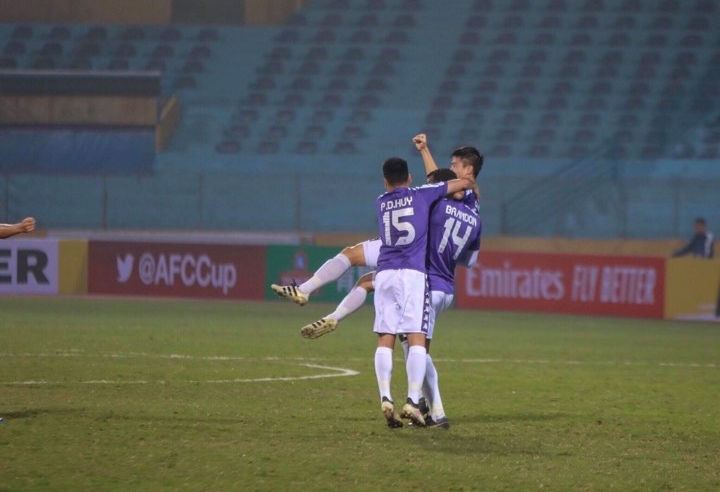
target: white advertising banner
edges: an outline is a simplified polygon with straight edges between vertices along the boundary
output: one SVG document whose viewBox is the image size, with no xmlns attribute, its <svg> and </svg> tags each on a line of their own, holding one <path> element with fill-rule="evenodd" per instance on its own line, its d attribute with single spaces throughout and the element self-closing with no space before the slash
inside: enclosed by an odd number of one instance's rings
<svg viewBox="0 0 720 492">
<path fill-rule="evenodd" d="M 31 239 L 10 239 L 0 241 L 0 294 L 58 294 L 58 240 L 39 239 L 35 240 Z"/>
</svg>

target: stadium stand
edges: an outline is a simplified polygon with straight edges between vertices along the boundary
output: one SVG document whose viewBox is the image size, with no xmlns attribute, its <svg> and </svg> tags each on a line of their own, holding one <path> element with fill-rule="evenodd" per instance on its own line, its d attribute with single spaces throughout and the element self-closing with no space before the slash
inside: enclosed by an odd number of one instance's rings
<svg viewBox="0 0 720 492">
<path fill-rule="evenodd" d="M 709 176 L 720 177 L 712 162 L 720 156 L 720 32 L 713 20 L 720 10 L 719 0 L 576 0 L 478 0 L 447 3 L 424 0 L 310 0 L 282 26 L 256 28 L 246 27 L 66 25 L 0 25 L 0 68 L 160 70 L 167 95 L 180 92 L 183 117 L 169 149 L 156 157 L 156 180 L 178 174 L 249 172 L 279 165 L 291 172 L 318 173 L 330 168 L 338 180 L 350 178 L 366 187 L 357 193 L 367 202 L 378 190 L 372 179 L 377 163 L 390 154 L 414 155 L 409 139 L 415 132 L 427 132 L 438 159 L 460 144 L 480 146 L 491 164 L 483 171 L 485 187 L 498 190 L 484 205 L 486 231 L 518 233 L 532 228 L 532 216 L 513 222 L 506 214 L 523 215 L 522 208 L 537 208 L 553 193 L 560 193 L 567 182 L 547 180 L 544 192 L 531 203 L 517 198 L 538 179 L 568 168 L 588 171 L 592 162 L 611 162 L 615 174 L 601 179 L 674 178 L 691 162 Z M 660 234 L 641 224 L 618 225 L 608 219 L 597 234 Z M 302 202 L 303 228 L 354 227 L 346 222 L 319 218 Z M 641 194 L 648 204 L 669 199 L 660 192 Z M 226 177 L 226 188 L 240 187 L 241 178 Z M 566 199 L 569 210 L 585 199 L 580 195 Z M 586 208 L 596 215 L 601 208 L 595 200 Z M 559 233 L 562 225 L 533 233 Z M 628 211 L 645 206 L 627 202 Z"/>
<path fill-rule="evenodd" d="M 204 27 L 176 26 L 168 27 L 148 25 L 129 26 L 45 25 L 16 25 L 0 24 L 0 40 L 4 40 L 2 64 L 6 68 L 31 68 L 101 70 L 158 70 L 164 72 L 166 96 L 175 91 L 197 86 L 187 82 L 188 74 L 192 77 L 204 71 L 203 59 L 212 58 L 214 45 L 221 41 L 217 30 Z"/>
<path fill-rule="evenodd" d="M 369 124 L 365 135 L 374 144 L 393 127 L 407 127 L 410 120 L 396 117 L 415 113 L 415 128 L 423 122 L 445 148 L 459 144 L 458 137 L 480 136 L 476 144 L 487 150 L 489 156 L 527 158 L 579 158 L 613 141 L 618 129 L 609 123 L 632 111 L 637 117 L 633 132 L 624 132 L 614 152 L 627 158 L 653 159 L 687 154 L 694 154 L 708 142 L 698 142 L 667 126 L 702 106 L 695 95 L 701 92 L 704 102 L 713 90 L 707 72 L 718 49 L 716 36 L 702 34 L 712 27 L 703 14 L 716 8 L 712 1 L 663 6 L 658 12 L 649 2 L 606 2 L 591 0 L 570 5 L 562 2 L 514 2 L 510 5 L 491 2 L 469 2 L 448 8 L 421 1 L 411 13 L 399 13 L 385 2 L 353 4 L 341 12 L 336 2 L 312 2 L 308 8 L 292 17 L 274 38 L 265 56 L 268 61 L 257 69 L 258 77 L 236 110 L 249 106 L 341 107 L 362 106 L 373 112 L 378 108 L 397 110 Z M 300 124 L 288 128 L 289 139 L 278 151 L 293 149 L 302 137 Z M 408 106 L 402 92 L 409 89 L 408 78 L 422 74 L 423 84 L 413 84 L 411 90 L 419 96 Z M 554 133 L 539 135 L 536 126 L 541 115 L 554 121 Z M 423 73 L 428 53 L 423 47 L 431 39 L 435 54 L 433 73 Z M 435 28 L 443 21 L 447 25 L 460 18 L 463 30 L 458 34 Z M 482 111 L 491 132 L 465 114 L 469 111 Z M 244 139 L 262 138 L 264 131 L 262 124 Z M 652 138 L 659 132 L 677 136 L 680 141 Z M 672 84 L 680 84 L 693 90 L 673 91 Z M 522 122 L 511 115 L 520 111 L 526 116 Z M 659 111 L 668 116 L 664 121 L 654 118 Z M 425 106 L 424 116 L 417 115 L 417 108 Z M 453 130 L 442 134 L 439 125 Z"/>
</svg>

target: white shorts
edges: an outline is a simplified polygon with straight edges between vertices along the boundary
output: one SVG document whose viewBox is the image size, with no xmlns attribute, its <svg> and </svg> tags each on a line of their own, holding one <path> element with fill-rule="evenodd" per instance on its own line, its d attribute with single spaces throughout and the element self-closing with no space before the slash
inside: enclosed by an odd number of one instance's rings
<svg viewBox="0 0 720 492">
<path fill-rule="evenodd" d="M 430 307 L 429 302 L 429 292 L 427 288 L 427 278 L 425 274 L 415 270 L 405 269 L 397 270 L 384 270 L 375 274 L 374 284 L 375 288 L 374 299 L 375 312 L 374 333 L 390 334 L 427 333 Z"/>
<path fill-rule="evenodd" d="M 430 314 L 428 322 L 428 329 L 426 337 L 428 339 L 432 339 L 433 335 L 435 322 L 438 316 L 451 306 L 454 299 L 454 295 L 439 291 L 430 291 Z"/>
<path fill-rule="evenodd" d="M 377 267 L 378 258 L 382 242 L 379 238 L 377 239 L 367 240 L 361 243 L 362 244 L 365 260 L 365 266 L 373 268 Z"/>
</svg>

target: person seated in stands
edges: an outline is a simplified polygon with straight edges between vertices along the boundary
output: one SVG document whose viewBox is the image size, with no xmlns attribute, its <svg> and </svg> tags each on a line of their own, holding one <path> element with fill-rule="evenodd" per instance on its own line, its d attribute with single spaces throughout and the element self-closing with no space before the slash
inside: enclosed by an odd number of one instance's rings
<svg viewBox="0 0 720 492">
<path fill-rule="evenodd" d="M 686 245 L 672 254 L 672 257 L 678 257 L 690 255 L 697 258 L 714 258 L 714 238 L 712 233 L 707 230 L 706 222 L 704 218 L 696 218 L 694 225 L 695 233 Z"/>
</svg>

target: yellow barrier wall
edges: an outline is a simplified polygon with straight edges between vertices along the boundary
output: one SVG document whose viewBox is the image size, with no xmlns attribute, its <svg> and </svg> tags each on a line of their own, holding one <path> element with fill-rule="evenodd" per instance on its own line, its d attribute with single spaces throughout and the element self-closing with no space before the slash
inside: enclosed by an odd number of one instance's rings
<svg viewBox="0 0 720 492">
<path fill-rule="evenodd" d="M 3 110 L 0 116 L 0 123 L 21 124 L 59 125 L 104 125 L 155 126 L 157 119 L 157 99 L 153 97 L 87 96 L 7 96 L 0 98 L 0 106 Z"/>
<path fill-rule="evenodd" d="M 0 21 L 5 22 L 73 23 L 122 24 L 168 24 L 171 18 L 172 0 L 0 0 Z"/>
<path fill-rule="evenodd" d="M 304 0 L 245 0 L 245 24 L 258 26 L 282 24 L 291 15 L 303 6 Z"/>
<path fill-rule="evenodd" d="M 59 264 L 59 280 L 58 293 L 66 295 L 71 294 L 86 294 L 88 290 L 87 286 L 88 280 L 88 240 L 60 240 L 58 244 Z"/>
<path fill-rule="evenodd" d="M 626 240 L 622 239 L 590 240 L 577 239 L 494 236 L 482 239 L 481 250 L 544 253 L 564 253 L 632 256 L 661 257 L 668 257 L 686 242 L 682 240 Z M 314 244 L 322 246 L 337 246 L 352 245 L 373 237 L 374 232 L 363 234 L 319 233 L 314 235 Z"/>
<path fill-rule="evenodd" d="M 156 143 L 156 150 L 160 151 L 164 150 L 168 147 L 174 131 L 181 118 L 180 103 L 178 98 L 174 96 L 167 100 L 163 106 L 158 123 L 156 127 L 155 137 Z"/>
<path fill-rule="evenodd" d="M 714 319 L 716 306 L 720 292 L 720 260 L 713 260 L 689 258 L 678 258 L 666 260 L 665 306 L 665 319 L 688 319 L 693 320 Z"/>
</svg>

